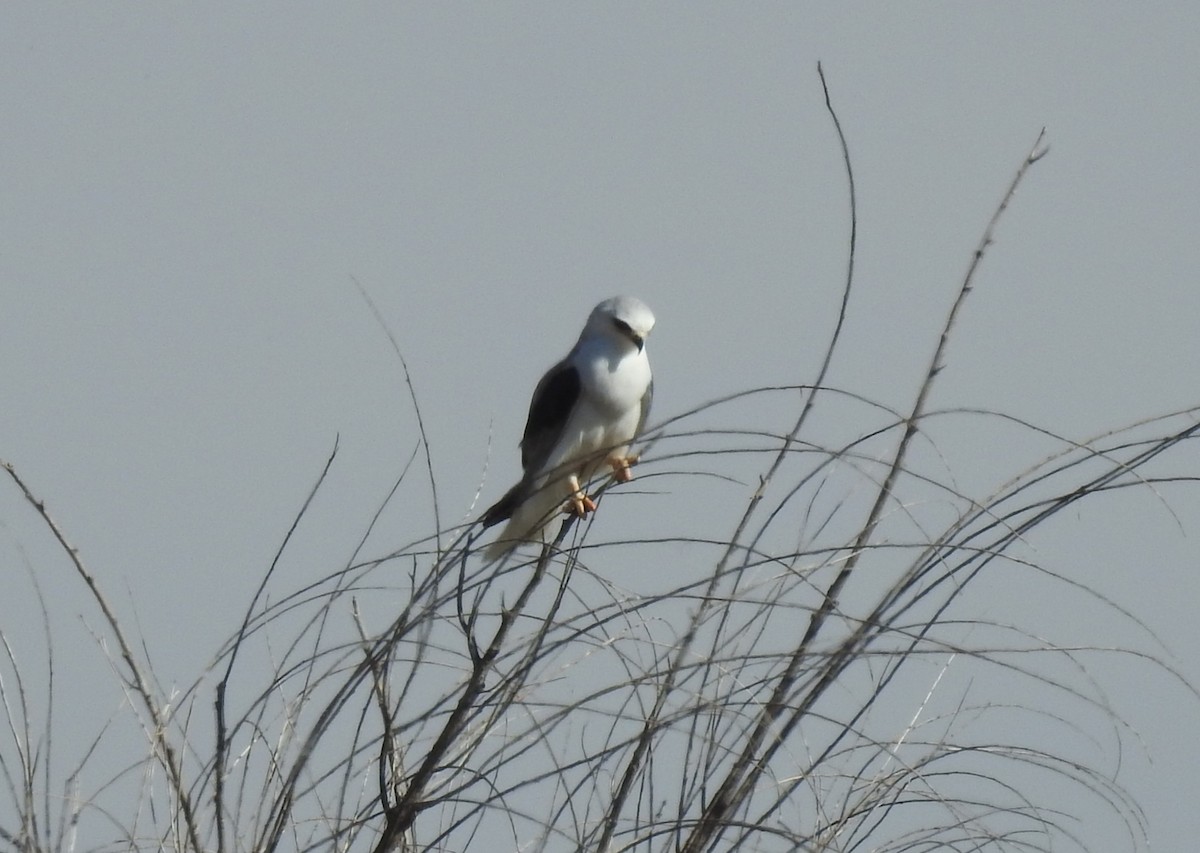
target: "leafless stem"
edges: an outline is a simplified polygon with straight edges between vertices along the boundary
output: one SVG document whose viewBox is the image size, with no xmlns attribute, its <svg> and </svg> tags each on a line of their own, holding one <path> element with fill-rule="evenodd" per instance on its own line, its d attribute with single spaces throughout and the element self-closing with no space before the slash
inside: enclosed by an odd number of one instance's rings
<svg viewBox="0 0 1200 853">
<path fill-rule="evenodd" d="M 85 567 L 77 549 L 71 545 L 63 531 L 47 510 L 43 501 L 36 497 L 11 464 L 0 460 L 0 465 L 19 488 L 28 504 L 33 507 L 69 558 L 78 575 L 85 583 L 93 599 L 97 604 L 119 648 L 121 657 L 126 667 L 126 675 L 150 720 L 149 732 L 157 755 L 166 772 L 177 797 L 190 847 L 198 853 L 202 850 L 195 813 L 188 790 L 182 777 L 182 768 L 173 746 L 167 736 L 167 724 L 160 713 L 158 704 L 115 614 L 92 574 Z"/>
</svg>

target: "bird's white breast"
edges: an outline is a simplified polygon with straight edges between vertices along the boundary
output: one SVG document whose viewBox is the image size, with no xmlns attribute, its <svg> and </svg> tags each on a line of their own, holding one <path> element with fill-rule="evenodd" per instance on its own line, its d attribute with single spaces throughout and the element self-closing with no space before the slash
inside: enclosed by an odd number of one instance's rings
<svg viewBox="0 0 1200 853">
<path fill-rule="evenodd" d="M 546 469 L 553 469 L 570 460 L 579 459 L 601 451 L 607 452 L 627 444 L 634 438 L 641 418 L 641 402 L 651 382 L 651 370 L 645 351 L 631 351 L 608 339 L 583 344 L 576 356 L 574 363 L 580 375 L 581 387 L 580 399 L 564 432 L 563 440 L 547 464 Z"/>
<path fill-rule="evenodd" d="M 595 406 L 611 416 L 616 417 L 629 411 L 640 412 L 641 401 L 651 381 L 651 370 L 645 350 L 624 355 L 602 352 L 587 353 L 579 366 L 584 398 L 592 401 Z"/>
</svg>

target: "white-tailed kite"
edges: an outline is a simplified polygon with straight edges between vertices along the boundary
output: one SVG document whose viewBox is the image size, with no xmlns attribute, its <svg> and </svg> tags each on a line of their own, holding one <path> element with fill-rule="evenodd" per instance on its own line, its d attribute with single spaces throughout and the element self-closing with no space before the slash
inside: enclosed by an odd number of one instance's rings
<svg viewBox="0 0 1200 853">
<path fill-rule="evenodd" d="M 482 516 L 484 528 L 509 520 L 499 539 L 487 548 L 486 557 L 496 559 L 523 542 L 537 541 L 561 509 L 583 517 L 597 507 L 583 489 L 604 463 L 608 465 L 619 483 L 633 479 L 629 467 L 637 461 L 628 450 L 646 422 L 654 387 L 645 342 L 656 321 L 646 304 L 633 297 L 617 296 L 595 306 L 570 353 L 543 375 L 534 392 L 521 445 L 523 478 Z"/>
</svg>

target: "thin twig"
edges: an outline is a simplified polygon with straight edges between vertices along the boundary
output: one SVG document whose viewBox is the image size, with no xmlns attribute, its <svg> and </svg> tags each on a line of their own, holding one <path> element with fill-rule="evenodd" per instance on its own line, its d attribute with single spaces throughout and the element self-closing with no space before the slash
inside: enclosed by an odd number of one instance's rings
<svg viewBox="0 0 1200 853">
<path fill-rule="evenodd" d="M 184 818 L 184 827 L 190 848 L 197 853 L 202 850 L 195 812 L 182 776 L 182 766 L 167 736 L 167 727 L 146 679 L 116 616 L 99 587 L 94 577 L 85 567 L 77 549 L 68 541 L 63 531 L 49 513 L 43 501 L 35 496 L 10 463 L 0 460 L 0 465 L 21 491 L 26 501 L 34 508 L 69 558 L 78 575 L 85 583 L 93 599 L 99 607 L 108 626 L 116 641 L 136 695 L 150 718 L 149 736 L 161 763 L 166 770 Z"/>
<path fill-rule="evenodd" d="M 844 563 L 825 593 L 821 604 L 812 614 L 802 638 L 777 682 L 740 754 L 717 789 L 682 849 L 683 853 L 697 853 L 722 833 L 728 816 L 746 798 L 795 723 L 803 717 L 813 701 L 843 668 L 853 645 L 843 644 L 840 652 L 827 663 L 817 688 L 809 691 L 807 702 L 798 709 L 788 703 L 796 680 L 819 632 L 836 609 L 839 595 L 869 543 L 904 464 L 907 451 L 922 416 L 929 393 L 940 370 L 950 334 L 987 247 L 991 245 L 995 227 L 1028 169 L 1047 152 L 1042 147 L 1044 128 L 1023 161 L 985 229 L 946 321 L 886 476 Z M 777 721 L 786 714 L 789 722 L 780 727 Z"/>
<path fill-rule="evenodd" d="M 441 537 L 442 527 L 440 519 L 440 506 L 430 444 L 421 409 L 407 362 L 395 336 L 385 321 L 381 312 L 366 290 L 356 277 L 350 276 L 360 295 L 367 304 L 376 320 L 386 335 L 401 366 L 409 396 L 413 407 L 424 452 L 427 472 L 429 479 L 434 521 L 435 534 L 439 553 L 441 552 Z"/>
<path fill-rule="evenodd" d="M 287 546 L 328 474 L 337 455 L 340 436 L 338 436 L 321 472 L 291 524 L 251 600 L 229 653 L 224 675 L 216 686 L 214 705 L 216 732 L 216 752 L 214 758 L 213 799 L 217 830 L 218 853 L 225 853 L 225 821 L 224 784 L 228 743 L 226 716 L 226 695 L 228 686 L 238 654 L 247 634 L 250 622 L 261 596 L 277 568 Z"/>
</svg>

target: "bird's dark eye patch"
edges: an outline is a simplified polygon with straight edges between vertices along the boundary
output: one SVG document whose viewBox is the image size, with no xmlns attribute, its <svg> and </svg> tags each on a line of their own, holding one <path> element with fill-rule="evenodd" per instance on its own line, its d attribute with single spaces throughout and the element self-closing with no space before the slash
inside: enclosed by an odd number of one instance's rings
<svg viewBox="0 0 1200 853">
<path fill-rule="evenodd" d="M 628 323 L 618 318 L 613 318 L 613 323 L 618 330 L 627 335 L 632 334 L 632 329 Z"/>
</svg>

